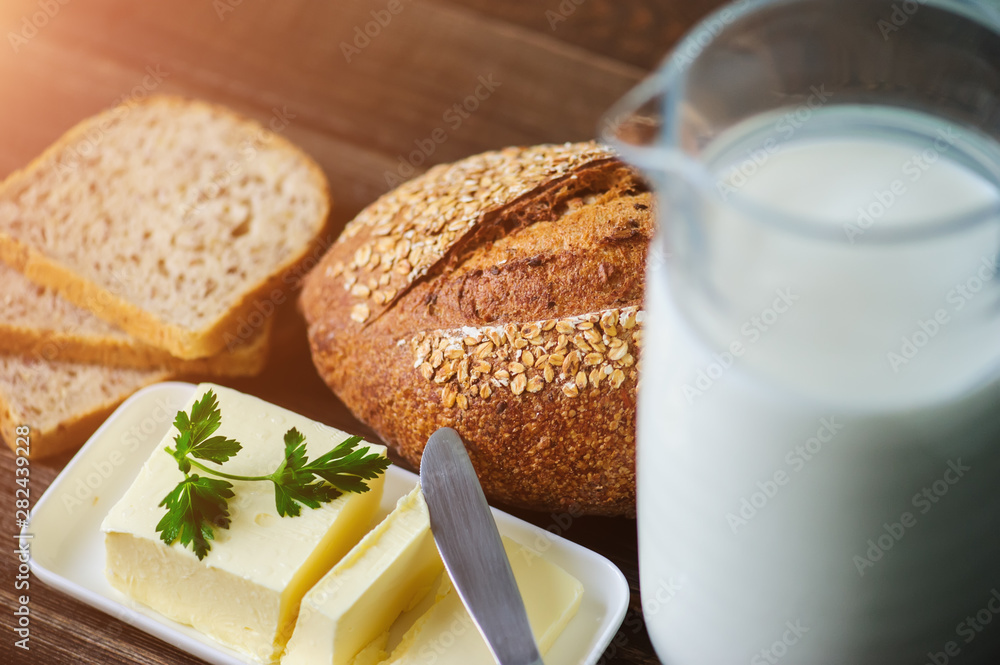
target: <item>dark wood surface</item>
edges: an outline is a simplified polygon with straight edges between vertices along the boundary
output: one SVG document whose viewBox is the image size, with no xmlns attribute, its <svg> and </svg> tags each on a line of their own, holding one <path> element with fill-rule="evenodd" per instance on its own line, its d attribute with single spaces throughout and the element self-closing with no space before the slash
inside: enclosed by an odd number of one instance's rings
<svg viewBox="0 0 1000 665">
<path fill-rule="evenodd" d="M 335 204 L 329 232 L 334 238 L 346 221 L 388 188 L 387 174 L 395 174 L 419 141 L 442 127 L 448 136 L 417 170 L 503 145 L 582 140 L 593 136 L 602 112 L 646 74 L 692 23 L 719 4 L 719 0 L 505 0 L 458 0 L 431 2 L 400 0 L 401 10 L 367 43 L 354 37 L 389 1 L 221 0 L 130 2 L 123 0 L 2 0 L 0 12 L 0 178 L 21 167 L 80 119 L 127 98 L 156 92 L 181 94 L 214 100 L 265 122 L 278 109 L 292 119 L 284 133 L 316 158 L 330 179 Z M 15 589 L 15 460 L 9 448 L 0 445 L 0 492 L 4 512 L 0 627 L 0 662 L 43 664 L 94 663 L 185 664 L 201 661 L 29 578 L 29 589 Z M 224 382 L 350 432 L 369 433 L 326 389 L 311 367 L 303 323 L 291 299 L 279 312 L 273 348 L 266 370 L 257 378 Z M 601 662 L 609 664 L 656 664 L 639 612 L 635 522 L 625 519 L 577 518 L 568 527 L 559 516 L 518 512 L 520 516 L 609 556 L 626 574 L 633 591 L 628 617 Z M 444 112 L 474 92 L 481 76 L 495 83 L 495 91 L 457 127 L 443 119 Z M 29 489 L 33 505 L 69 459 L 32 460 Z M 13 608 L 18 595 L 30 596 L 30 651 L 15 648 Z M 345 43 L 358 49 L 345 55 Z"/>
</svg>

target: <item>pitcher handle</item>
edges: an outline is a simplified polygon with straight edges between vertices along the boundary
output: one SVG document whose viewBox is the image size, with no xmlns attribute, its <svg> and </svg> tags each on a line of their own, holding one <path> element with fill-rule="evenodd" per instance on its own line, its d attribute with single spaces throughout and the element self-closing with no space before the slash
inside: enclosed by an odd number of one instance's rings
<svg viewBox="0 0 1000 665">
<path fill-rule="evenodd" d="M 698 162 L 677 148 L 667 145 L 663 138 L 663 130 L 669 119 L 658 107 L 666 105 L 667 77 L 662 73 L 654 73 L 641 81 L 618 101 L 601 117 L 599 134 L 600 140 L 613 148 L 625 161 L 639 168 L 655 181 L 659 181 L 668 173 L 680 176 L 691 183 L 705 184 L 704 174 Z"/>
<path fill-rule="evenodd" d="M 667 150 L 656 144 L 663 129 L 659 109 L 652 108 L 660 102 L 666 90 L 663 76 L 655 73 L 644 79 L 621 98 L 602 116 L 600 123 L 600 139 L 616 150 L 623 159 L 645 170 L 656 173 L 660 168 L 656 155 Z M 631 129 L 635 132 L 636 137 L 631 137 L 626 133 Z"/>
</svg>

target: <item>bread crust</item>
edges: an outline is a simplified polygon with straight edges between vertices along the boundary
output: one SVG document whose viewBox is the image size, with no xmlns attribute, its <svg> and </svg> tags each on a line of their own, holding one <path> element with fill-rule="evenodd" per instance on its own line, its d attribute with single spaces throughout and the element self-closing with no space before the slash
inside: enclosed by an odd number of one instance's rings
<svg viewBox="0 0 1000 665">
<path fill-rule="evenodd" d="M 175 375 L 169 370 L 160 368 L 139 371 L 141 379 L 124 387 L 106 398 L 98 400 L 58 422 L 39 423 L 35 417 L 18 409 L 11 395 L 0 389 L 0 437 L 16 452 L 16 427 L 28 426 L 30 430 L 30 459 L 46 458 L 74 451 L 91 435 L 124 400 L 139 389 L 157 382 L 168 380 Z M 57 374 L 62 366 L 72 370 L 73 364 L 53 364 Z M 112 367 L 101 370 L 110 373 L 116 372 Z M 53 385 L 49 389 L 60 390 L 63 386 Z"/>
<path fill-rule="evenodd" d="M 26 244 L 0 229 L 0 259 L 38 284 L 52 288 L 67 300 L 90 311 L 149 345 L 162 349 L 180 359 L 196 359 L 214 355 L 224 349 L 239 321 L 249 316 L 258 300 L 282 284 L 282 277 L 302 264 L 318 241 L 327 221 L 331 205 L 329 186 L 320 167 L 294 144 L 276 133 L 270 133 L 266 142 L 294 155 L 306 166 L 314 190 L 320 193 L 322 204 L 312 240 L 299 248 L 237 296 L 231 307 L 203 329 L 194 330 L 175 325 L 128 301 L 108 288 L 90 280 L 45 254 L 42 249 Z M 115 107 L 81 121 L 25 167 L 11 174 L 0 187 L 0 201 L 52 161 L 58 162 L 59 155 L 94 128 L 114 124 L 119 108 Z M 235 125 L 248 130 L 264 130 L 260 125 L 220 105 L 176 96 L 158 95 L 138 104 L 184 108 L 199 107 L 227 117 Z"/>
<path fill-rule="evenodd" d="M 418 465 L 426 439 L 437 427 L 452 426 L 463 436 L 487 495 L 503 503 L 534 509 L 608 515 L 634 515 L 635 408 L 646 250 L 653 231 L 652 196 L 639 178 L 599 144 L 585 143 L 503 150 L 438 167 L 380 199 L 354 219 L 306 280 L 300 303 L 307 320 L 313 359 L 321 376 L 350 409 L 413 465 Z M 465 205 L 451 219 L 440 201 Z"/>
<path fill-rule="evenodd" d="M 14 354 L 47 361 L 91 363 L 111 366 L 169 370 L 175 373 L 241 377 L 258 375 L 266 365 L 274 319 L 268 318 L 251 339 L 213 356 L 188 360 L 179 359 L 162 350 L 124 336 L 120 337 L 75 334 L 71 329 L 67 331 L 20 326 L 0 321 L 0 339 L 5 354 Z"/>
</svg>

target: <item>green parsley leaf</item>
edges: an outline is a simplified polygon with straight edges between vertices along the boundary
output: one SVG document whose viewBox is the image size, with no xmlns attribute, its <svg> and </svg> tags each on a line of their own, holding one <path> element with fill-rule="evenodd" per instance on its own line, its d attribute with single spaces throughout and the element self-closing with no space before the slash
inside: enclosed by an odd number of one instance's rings
<svg viewBox="0 0 1000 665">
<path fill-rule="evenodd" d="M 221 426 L 221 411 L 218 406 L 217 398 L 213 391 L 209 389 L 203 397 L 192 405 L 190 416 L 183 411 L 178 412 L 173 424 L 180 433 L 175 439 L 178 452 L 187 453 L 190 448 L 203 442 Z"/>
<path fill-rule="evenodd" d="M 364 480 L 374 478 L 386 469 L 389 463 L 388 459 L 375 453 L 366 455 L 367 450 L 356 450 L 361 437 L 351 437 L 310 463 L 306 455 L 304 435 L 293 428 L 285 434 L 285 459 L 282 465 L 272 476 L 275 487 L 276 507 L 279 515 L 297 516 L 301 512 L 298 503 L 315 509 L 321 503 L 333 500 L 345 492 L 363 493 L 369 489 Z"/>
<path fill-rule="evenodd" d="M 208 390 L 201 400 L 195 402 L 192 407 L 191 418 L 192 430 L 195 442 L 202 441 L 216 431 L 221 424 L 221 411 L 214 391 Z"/>
<path fill-rule="evenodd" d="M 182 545 L 190 546 L 200 560 L 204 558 L 210 549 L 208 541 L 214 539 L 213 527 L 228 528 L 230 524 L 227 500 L 234 496 L 231 484 L 223 480 L 201 477 L 196 474 L 185 477 L 161 502 L 158 506 L 167 508 L 167 512 L 156 525 L 156 531 L 160 533 L 161 540 L 169 545 L 179 539 Z"/>
<path fill-rule="evenodd" d="M 300 504 L 312 508 L 317 508 L 322 504 L 333 500 L 341 496 L 342 492 L 338 489 L 324 482 L 303 482 L 300 477 L 275 480 L 275 500 L 277 512 L 282 516 L 297 517 L 300 513 Z"/>
<path fill-rule="evenodd" d="M 214 391 L 210 390 L 192 406 L 190 415 L 183 411 L 178 412 L 173 423 L 178 432 L 174 439 L 176 448 L 166 450 L 175 458 L 181 471 L 187 474 L 191 467 L 187 455 L 220 463 L 226 461 L 241 449 L 240 444 L 233 440 L 217 437 L 208 438 L 221 426 L 221 411 Z"/>
<path fill-rule="evenodd" d="M 309 461 L 306 455 L 305 436 L 293 427 L 284 435 L 285 458 L 282 464 L 271 476 L 275 486 L 275 502 L 278 515 L 297 517 L 300 513 L 300 504 L 315 509 L 322 503 L 334 500 L 341 495 L 341 491 L 321 481 L 315 481 L 312 473 L 305 469 Z"/>
<path fill-rule="evenodd" d="M 373 479 L 385 471 L 390 461 L 384 456 L 374 453 L 367 454 L 367 449 L 355 449 L 361 437 L 351 437 L 304 468 L 344 492 L 364 493 L 369 489 L 364 480 Z"/>
<path fill-rule="evenodd" d="M 178 540 L 202 559 L 210 550 L 215 527 L 229 528 L 228 499 L 234 496 L 231 483 L 190 473 L 193 467 L 216 477 L 240 481 L 270 481 L 274 484 L 276 510 L 280 516 L 299 516 L 302 506 L 313 508 L 334 500 L 346 492 L 366 492 L 370 487 L 363 481 L 374 479 L 389 466 L 388 458 L 357 447 L 362 438 L 352 436 L 312 462 L 308 460 L 304 435 L 292 427 L 284 436 L 284 457 L 277 469 L 269 475 L 252 477 L 231 474 L 203 465 L 198 459 L 222 465 L 243 448 L 239 442 L 220 435 L 212 436 L 221 426 L 221 413 L 215 393 L 210 390 L 193 404 L 190 413 L 178 412 L 173 425 L 179 430 L 174 439 L 175 447 L 165 449 L 177 462 L 185 477 L 158 505 L 168 509 L 155 528 L 164 542 L 171 544 Z"/>
<path fill-rule="evenodd" d="M 293 427 L 285 433 L 284 437 L 285 453 L 285 458 L 284 465 L 293 469 L 301 469 L 307 461 L 305 442 L 305 436 Z"/>
<path fill-rule="evenodd" d="M 237 454 L 243 448 L 237 441 L 220 436 L 215 436 L 190 447 L 190 454 L 197 458 L 210 461 L 221 464 Z"/>
</svg>

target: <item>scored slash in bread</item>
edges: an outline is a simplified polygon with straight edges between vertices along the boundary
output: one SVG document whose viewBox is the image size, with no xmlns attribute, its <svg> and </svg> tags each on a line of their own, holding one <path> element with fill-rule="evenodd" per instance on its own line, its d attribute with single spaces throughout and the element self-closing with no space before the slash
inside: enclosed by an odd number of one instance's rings
<svg viewBox="0 0 1000 665">
<path fill-rule="evenodd" d="M 269 318 L 247 341 L 214 356 L 188 360 L 179 359 L 160 349 L 144 344 L 107 322 L 61 298 L 53 289 L 35 284 L 13 269 L 0 262 L 0 348 L 4 354 L 17 354 L 38 360 L 105 364 L 111 366 L 142 368 L 165 368 L 180 373 L 220 376 L 250 376 L 259 373 L 266 363 L 273 320 Z"/>
<path fill-rule="evenodd" d="M 257 296 L 277 286 L 282 275 L 302 260 L 325 225 L 330 205 L 327 183 L 321 170 L 307 155 L 280 136 L 220 106 L 172 97 L 156 96 L 142 102 L 118 106 L 79 123 L 22 171 L 14 173 L 0 187 L 0 258 L 37 283 L 51 287 L 68 300 L 91 311 L 144 342 L 185 360 L 213 355 L 226 347 L 241 319 L 251 312 Z"/>
<path fill-rule="evenodd" d="M 651 193 L 635 173 L 597 143 L 503 149 L 437 167 L 380 198 L 355 218 L 306 280 L 301 299 L 315 363 L 322 377 L 345 403 L 409 461 L 417 466 L 427 437 L 440 426 L 452 426 L 463 436 L 487 495 L 508 504 L 546 510 L 573 510 L 594 514 L 634 514 L 635 404 L 642 315 L 645 256 L 653 229 Z"/>
</svg>

